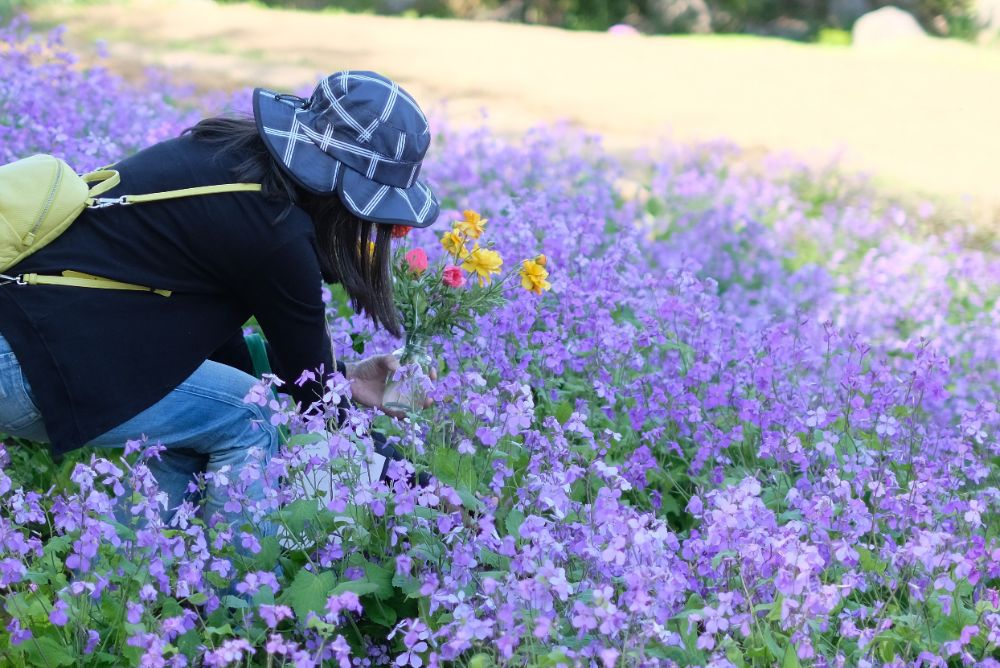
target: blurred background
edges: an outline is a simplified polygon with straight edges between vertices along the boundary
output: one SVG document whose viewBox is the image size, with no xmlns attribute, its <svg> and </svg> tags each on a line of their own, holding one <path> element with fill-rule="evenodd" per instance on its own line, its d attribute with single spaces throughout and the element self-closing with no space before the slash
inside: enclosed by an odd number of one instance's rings
<svg viewBox="0 0 1000 668">
<path fill-rule="evenodd" d="M 497 132 L 516 137 L 537 124 L 563 121 L 601 135 L 606 146 L 621 154 L 677 143 L 724 141 L 740 146 L 746 159 L 783 152 L 816 166 L 832 165 L 867 174 L 887 192 L 939 199 L 1000 227 L 1000 0 L 908 0 L 891 5 L 875 0 L 270 0 L 251 3 L 151 0 L 65 2 L 0 0 L 3 14 L 26 13 L 36 30 L 65 26 L 67 44 L 88 64 L 98 62 L 131 79 L 148 78 L 150 67 L 202 92 L 237 92 L 257 85 L 298 92 L 308 91 L 320 75 L 342 69 L 372 69 L 398 80 L 427 108 L 458 123 L 487 123 Z"/>
</svg>

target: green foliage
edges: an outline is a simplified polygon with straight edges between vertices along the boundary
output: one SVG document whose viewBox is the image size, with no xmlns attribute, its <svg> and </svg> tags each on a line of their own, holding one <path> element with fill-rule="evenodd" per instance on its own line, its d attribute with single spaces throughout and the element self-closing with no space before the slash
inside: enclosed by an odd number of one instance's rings
<svg viewBox="0 0 1000 668">
<path fill-rule="evenodd" d="M 849 46 L 852 42 L 851 33 L 846 30 L 835 28 L 823 28 L 818 31 L 817 40 L 819 44 L 834 46 Z"/>
</svg>

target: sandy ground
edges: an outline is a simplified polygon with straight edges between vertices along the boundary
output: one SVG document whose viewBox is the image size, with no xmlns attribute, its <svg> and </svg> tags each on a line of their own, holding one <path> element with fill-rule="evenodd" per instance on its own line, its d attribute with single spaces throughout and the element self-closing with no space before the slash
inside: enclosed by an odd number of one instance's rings
<svg viewBox="0 0 1000 668">
<path fill-rule="evenodd" d="M 154 63 L 207 89 L 263 85 L 291 91 L 312 86 L 321 74 L 343 69 L 374 69 L 400 81 L 427 109 L 446 98 L 449 115 L 459 121 L 480 121 L 486 109 L 492 126 L 504 133 L 516 133 L 540 122 L 564 119 L 602 134 L 613 150 L 653 145 L 659 137 L 684 142 L 725 138 L 750 149 L 788 151 L 817 164 L 836 158 L 849 169 L 868 172 L 889 188 L 969 200 L 1000 210 L 1000 50 L 938 41 L 919 47 L 859 50 L 747 38 L 625 37 L 509 24 L 280 11 L 248 5 L 216 5 L 206 0 L 137 0 L 107 5 L 47 5 L 32 12 L 34 20 L 66 24 L 70 42 L 83 49 L 96 38 L 108 40 L 112 68 L 131 75 Z"/>
</svg>

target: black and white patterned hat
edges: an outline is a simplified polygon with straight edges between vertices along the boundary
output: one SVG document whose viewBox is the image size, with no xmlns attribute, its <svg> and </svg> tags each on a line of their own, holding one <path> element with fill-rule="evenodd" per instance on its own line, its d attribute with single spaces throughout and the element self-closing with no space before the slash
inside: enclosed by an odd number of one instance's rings
<svg viewBox="0 0 1000 668">
<path fill-rule="evenodd" d="M 394 82 L 376 73 L 364 71 L 345 71 L 333 74 L 320 81 L 309 100 L 258 88 L 253 91 L 253 107 L 258 130 L 269 150 L 300 186 L 318 195 L 337 192 L 348 209 L 364 220 L 426 228 L 439 214 L 439 203 L 429 187 L 418 179 L 423 158 L 430 144 L 430 134 L 427 119 L 413 98 Z"/>
</svg>

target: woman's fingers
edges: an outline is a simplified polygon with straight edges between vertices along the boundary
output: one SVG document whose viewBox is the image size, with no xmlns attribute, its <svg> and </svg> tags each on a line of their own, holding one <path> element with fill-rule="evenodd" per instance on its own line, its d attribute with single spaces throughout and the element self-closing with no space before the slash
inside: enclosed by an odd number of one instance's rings
<svg viewBox="0 0 1000 668">
<path fill-rule="evenodd" d="M 391 354 L 387 354 L 382 356 L 382 361 L 389 373 L 393 373 L 401 368 L 400 360 L 396 356 Z"/>
</svg>

